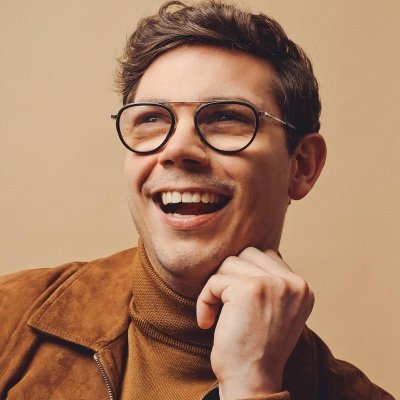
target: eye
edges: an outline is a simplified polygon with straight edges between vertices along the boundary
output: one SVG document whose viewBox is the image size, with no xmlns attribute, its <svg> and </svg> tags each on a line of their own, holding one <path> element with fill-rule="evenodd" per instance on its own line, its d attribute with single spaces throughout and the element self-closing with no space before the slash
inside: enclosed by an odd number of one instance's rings
<svg viewBox="0 0 400 400">
<path fill-rule="evenodd" d="M 138 122 L 141 124 L 152 123 L 162 122 L 165 121 L 165 117 L 159 114 L 146 114 L 148 115 L 143 115 Z"/>
<path fill-rule="evenodd" d="M 246 105 L 240 104 L 228 104 L 222 103 L 220 104 L 213 104 L 205 107 L 198 113 L 198 121 L 200 125 L 203 124 L 217 126 L 226 126 L 228 129 L 228 126 L 234 125 L 236 130 L 237 125 L 243 125 L 254 124 L 255 117 L 252 109 Z"/>
<path fill-rule="evenodd" d="M 240 113 L 230 111 L 226 110 L 221 110 L 212 113 L 206 118 L 204 122 L 208 124 L 229 123 L 241 123 L 248 122 L 248 118 Z"/>
<path fill-rule="evenodd" d="M 243 117 L 240 115 L 236 113 L 229 111 L 221 111 L 217 113 L 216 113 L 214 117 L 214 120 L 223 122 L 224 121 L 239 121 L 243 120 Z"/>
</svg>

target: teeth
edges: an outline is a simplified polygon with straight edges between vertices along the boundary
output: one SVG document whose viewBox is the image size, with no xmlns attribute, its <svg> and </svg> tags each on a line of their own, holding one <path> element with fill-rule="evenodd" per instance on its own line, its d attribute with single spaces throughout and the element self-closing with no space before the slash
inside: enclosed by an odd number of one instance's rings
<svg viewBox="0 0 400 400">
<path fill-rule="evenodd" d="M 180 203 L 182 199 L 182 195 L 178 192 L 174 191 L 173 193 L 172 191 L 171 198 L 171 202 L 174 203 Z"/>
<path fill-rule="evenodd" d="M 201 201 L 201 197 L 200 193 L 197 193 L 197 192 L 193 194 L 192 197 L 192 202 L 196 203 L 200 203 Z"/>
<path fill-rule="evenodd" d="M 203 193 L 201 196 L 201 202 L 205 203 L 209 203 L 210 201 L 210 194 L 208 193 Z"/>
<path fill-rule="evenodd" d="M 221 201 L 221 196 L 217 194 L 205 192 L 185 192 L 181 193 L 176 191 L 168 191 L 166 192 L 162 192 L 161 196 L 162 202 L 164 205 L 172 203 L 201 203 L 199 202 L 206 203 L 217 203 Z"/>
<path fill-rule="evenodd" d="M 184 192 L 182 195 L 182 203 L 191 203 L 192 201 L 192 194 L 188 192 Z"/>
</svg>

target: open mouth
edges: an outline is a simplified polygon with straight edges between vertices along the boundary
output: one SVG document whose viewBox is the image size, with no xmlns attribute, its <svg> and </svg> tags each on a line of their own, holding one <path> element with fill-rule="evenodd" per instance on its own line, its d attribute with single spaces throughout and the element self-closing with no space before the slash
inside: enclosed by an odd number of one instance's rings
<svg viewBox="0 0 400 400">
<path fill-rule="evenodd" d="M 159 205 L 160 209 L 166 214 L 181 215 L 195 215 L 210 214 L 218 211 L 224 208 L 230 200 L 230 197 L 220 194 L 205 192 L 190 192 L 167 191 L 163 192 L 157 193 L 154 199 Z"/>
</svg>

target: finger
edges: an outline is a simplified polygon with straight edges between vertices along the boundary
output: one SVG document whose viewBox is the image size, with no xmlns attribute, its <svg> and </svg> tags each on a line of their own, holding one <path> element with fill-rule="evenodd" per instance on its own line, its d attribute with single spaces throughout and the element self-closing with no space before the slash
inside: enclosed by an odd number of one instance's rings
<svg viewBox="0 0 400 400">
<path fill-rule="evenodd" d="M 283 277 L 287 277 L 289 271 L 289 275 L 294 274 L 290 268 L 279 256 L 276 252 L 271 249 L 269 249 L 263 252 L 253 247 L 248 247 L 241 252 L 238 256 L 238 258 L 257 265 L 261 268 L 273 274 L 276 274 Z"/>
<path fill-rule="evenodd" d="M 311 313 L 314 302 L 314 296 L 306 281 L 302 278 L 294 273 L 286 263 L 281 258 L 277 253 L 270 249 L 263 252 L 253 247 L 245 248 L 239 255 L 238 258 L 242 260 L 246 260 L 246 262 L 256 264 L 266 272 L 270 273 L 273 276 L 279 277 L 285 280 L 288 285 L 290 286 L 292 291 L 298 295 L 305 294 L 306 298 L 309 292 L 312 293 L 308 296 L 312 299 L 312 303 L 308 307 Z"/>
<path fill-rule="evenodd" d="M 308 316 L 310 315 L 313 309 L 315 301 L 315 296 L 313 291 L 309 287 L 308 304 Z"/>
<path fill-rule="evenodd" d="M 288 269 L 290 271 L 292 271 L 291 267 L 286 263 L 280 253 L 272 249 L 268 249 L 264 251 L 264 253 L 270 256 L 277 262 Z"/>
<path fill-rule="evenodd" d="M 250 262 L 235 256 L 230 256 L 223 261 L 219 268 L 216 272 L 216 274 L 229 275 L 257 276 L 261 276 L 270 275 L 270 273 L 263 268 L 253 262 Z"/>
<path fill-rule="evenodd" d="M 197 322 L 200 328 L 207 329 L 213 325 L 222 306 L 227 300 L 228 296 L 224 295 L 229 286 L 235 281 L 235 278 L 231 276 L 217 275 L 212 275 L 203 288 L 199 296 L 198 296 L 196 308 Z"/>
</svg>

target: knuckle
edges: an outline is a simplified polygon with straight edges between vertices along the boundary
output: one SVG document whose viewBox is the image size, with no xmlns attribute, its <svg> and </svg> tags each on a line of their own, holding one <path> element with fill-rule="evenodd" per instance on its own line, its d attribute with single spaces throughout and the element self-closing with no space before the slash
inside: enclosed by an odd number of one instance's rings
<svg viewBox="0 0 400 400">
<path fill-rule="evenodd" d="M 214 274 L 214 275 L 211 276 L 208 280 L 206 284 L 206 286 L 212 286 L 219 280 L 219 276 Z"/>
<path fill-rule="evenodd" d="M 221 264 L 219 268 L 219 271 L 223 273 L 231 265 L 237 262 L 237 257 L 235 256 L 228 256 Z"/>
<path fill-rule="evenodd" d="M 255 250 L 256 251 L 258 250 L 254 247 L 248 247 L 241 251 L 242 252 L 238 255 L 241 256 L 242 256 L 246 257 L 251 255 L 254 254 Z"/>
<path fill-rule="evenodd" d="M 236 256 L 231 256 L 233 255 L 229 256 L 225 259 L 226 264 L 236 264 L 238 260 L 238 257 Z"/>
<path fill-rule="evenodd" d="M 310 289 L 306 281 L 301 278 L 297 278 L 293 280 L 278 276 L 273 277 L 273 286 L 278 294 L 282 296 L 287 296 L 295 298 L 306 299 L 309 295 Z"/>
<path fill-rule="evenodd" d="M 246 293 L 248 297 L 253 298 L 259 298 L 264 295 L 265 291 L 265 287 L 264 283 L 262 279 L 258 278 L 259 279 L 254 279 L 248 280 L 248 281 L 245 287 Z"/>
<path fill-rule="evenodd" d="M 288 281 L 282 277 L 278 276 L 274 278 L 274 285 L 277 289 L 279 292 L 283 294 L 288 292 L 290 290 L 290 286 Z"/>
<path fill-rule="evenodd" d="M 223 262 L 228 263 L 232 263 L 236 261 L 237 259 L 237 257 L 235 256 L 231 256 L 233 255 L 229 256 L 225 259 L 225 261 Z"/>
<path fill-rule="evenodd" d="M 315 296 L 314 292 L 310 289 L 309 290 L 309 295 L 308 300 L 309 298 L 310 309 L 312 309 L 315 303 Z"/>
<path fill-rule="evenodd" d="M 273 249 L 267 249 L 264 253 L 270 256 L 273 256 L 277 254 Z"/>
<path fill-rule="evenodd" d="M 295 292 L 298 298 L 305 302 L 309 304 L 314 304 L 314 294 L 308 284 L 304 279 L 300 278 L 299 279 L 296 283 L 296 287 Z"/>
<path fill-rule="evenodd" d="M 303 279 L 300 278 L 298 282 L 298 291 L 303 294 L 308 294 L 310 291 L 310 289 L 307 282 Z"/>
</svg>

